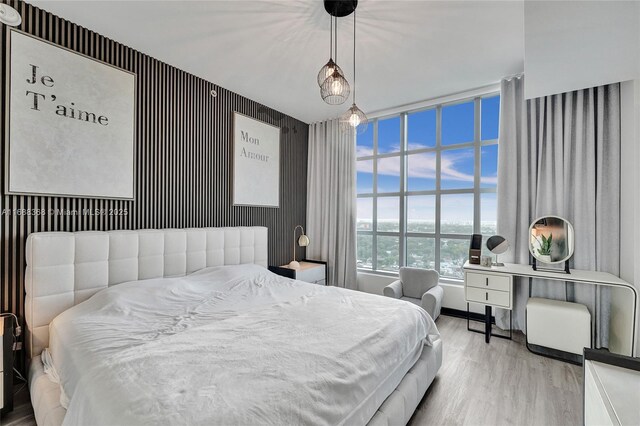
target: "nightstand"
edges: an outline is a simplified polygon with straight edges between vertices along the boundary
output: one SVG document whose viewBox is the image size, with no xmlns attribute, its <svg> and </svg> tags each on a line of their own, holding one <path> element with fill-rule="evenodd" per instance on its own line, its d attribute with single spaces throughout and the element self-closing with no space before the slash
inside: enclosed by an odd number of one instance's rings
<svg viewBox="0 0 640 426">
<path fill-rule="evenodd" d="M 4 415 L 13 410 L 13 333 L 13 319 L 5 317 L 0 317 L 0 406 L 0 414 Z"/>
<path fill-rule="evenodd" d="M 5 357 L 4 350 L 5 352 L 4 341 L 4 326 L 5 321 L 4 317 L 0 317 L 0 376 L 3 380 L 0 380 L 0 412 L 5 413 L 4 406 L 4 374 L 4 363 Z"/>
<path fill-rule="evenodd" d="M 268 266 L 270 271 L 282 276 L 310 283 L 322 285 L 326 285 L 326 262 L 311 260 L 300 261 L 300 268 L 296 270 L 291 268 L 287 265 L 277 266 Z"/>
</svg>

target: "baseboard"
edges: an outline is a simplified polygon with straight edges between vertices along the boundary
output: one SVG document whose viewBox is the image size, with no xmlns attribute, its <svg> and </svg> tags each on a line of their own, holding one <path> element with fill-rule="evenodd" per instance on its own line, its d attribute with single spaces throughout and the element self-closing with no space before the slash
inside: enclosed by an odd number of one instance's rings
<svg viewBox="0 0 640 426">
<path fill-rule="evenodd" d="M 555 349 L 537 345 L 526 342 L 526 347 L 531 353 L 560 361 L 562 361 L 577 365 L 583 365 L 583 356 Z"/>
</svg>

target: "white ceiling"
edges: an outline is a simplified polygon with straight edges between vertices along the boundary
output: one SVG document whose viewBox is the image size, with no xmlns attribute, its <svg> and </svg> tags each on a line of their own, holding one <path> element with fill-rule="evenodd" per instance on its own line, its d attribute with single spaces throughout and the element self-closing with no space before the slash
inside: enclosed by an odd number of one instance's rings
<svg viewBox="0 0 640 426">
<path fill-rule="evenodd" d="M 351 100 L 340 106 L 330 106 L 321 101 L 316 74 L 329 57 L 329 18 L 320 0 L 199 1 L 82 1 L 32 0 L 32 4 L 242 95 L 309 123 L 339 116 L 349 107 Z M 399 1 L 360 0 L 357 12 L 358 105 L 367 113 L 479 87 L 496 82 L 502 77 L 523 71 L 524 44 L 523 1 Z M 340 19 L 338 61 L 352 84 L 352 16 Z"/>
</svg>

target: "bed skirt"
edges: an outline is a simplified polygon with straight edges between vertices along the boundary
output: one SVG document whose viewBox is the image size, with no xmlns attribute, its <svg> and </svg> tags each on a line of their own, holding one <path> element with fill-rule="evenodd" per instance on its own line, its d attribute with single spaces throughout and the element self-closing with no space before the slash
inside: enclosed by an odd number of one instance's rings
<svg viewBox="0 0 640 426">
<path fill-rule="evenodd" d="M 62 423 L 67 411 L 60 405 L 60 388 L 58 384 L 51 381 L 44 371 L 40 355 L 38 355 L 30 360 L 28 379 L 29 388 L 35 419 L 38 426 L 60 426 Z"/>
</svg>

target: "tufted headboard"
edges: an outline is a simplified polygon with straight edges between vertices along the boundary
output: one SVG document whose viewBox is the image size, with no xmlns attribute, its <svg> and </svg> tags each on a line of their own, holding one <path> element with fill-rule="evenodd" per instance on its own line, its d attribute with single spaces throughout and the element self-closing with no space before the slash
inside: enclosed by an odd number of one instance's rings
<svg viewBox="0 0 640 426">
<path fill-rule="evenodd" d="M 29 358 L 40 354 L 49 343 L 49 324 L 58 314 L 87 299 L 103 288 L 125 282 L 162 277 L 182 276 L 206 267 L 243 264 L 256 264 L 267 267 L 268 241 L 268 230 L 264 227 L 237 227 L 233 228 L 204 228 L 124 231 L 40 232 L 28 235 L 26 248 L 25 309 L 27 329 L 26 341 Z"/>
</svg>

